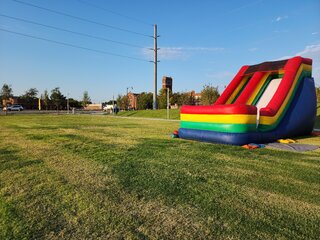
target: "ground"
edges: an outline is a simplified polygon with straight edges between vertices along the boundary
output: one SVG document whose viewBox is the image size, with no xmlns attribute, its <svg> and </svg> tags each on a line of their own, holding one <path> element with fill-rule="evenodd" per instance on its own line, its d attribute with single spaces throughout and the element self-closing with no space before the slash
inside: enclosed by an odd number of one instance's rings
<svg viewBox="0 0 320 240">
<path fill-rule="evenodd" d="M 104 116 L 75 115 L 14 115 L 0 117 L 0 239 L 83 239 L 88 238 L 119 239 L 317 239 L 320 234 L 320 150 L 303 153 L 294 153 L 267 149 L 247 150 L 240 147 L 203 143 L 170 138 L 170 133 L 179 127 L 179 122 L 172 121 L 119 118 Z M 320 145 L 320 138 L 308 137 L 298 141 Z"/>
</svg>

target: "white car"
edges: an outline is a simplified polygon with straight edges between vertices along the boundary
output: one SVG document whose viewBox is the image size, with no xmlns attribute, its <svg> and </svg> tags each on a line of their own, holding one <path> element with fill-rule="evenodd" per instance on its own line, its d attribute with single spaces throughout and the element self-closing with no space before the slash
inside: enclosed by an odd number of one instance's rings
<svg viewBox="0 0 320 240">
<path fill-rule="evenodd" d="M 22 111 L 24 109 L 21 105 L 15 104 L 10 106 L 9 106 L 5 109 L 8 111 Z"/>
</svg>

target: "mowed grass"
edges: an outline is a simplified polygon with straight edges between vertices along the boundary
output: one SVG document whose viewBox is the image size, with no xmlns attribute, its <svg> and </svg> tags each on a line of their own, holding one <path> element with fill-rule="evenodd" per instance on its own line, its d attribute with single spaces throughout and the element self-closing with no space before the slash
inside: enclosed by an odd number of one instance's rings
<svg viewBox="0 0 320 240">
<path fill-rule="evenodd" d="M 167 110 L 165 109 L 160 109 L 156 110 L 145 110 L 127 111 L 123 111 L 118 113 L 117 116 L 135 117 L 150 118 L 156 118 L 167 119 Z M 169 112 L 169 119 L 179 120 L 180 118 L 180 109 L 170 109 Z"/>
<path fill-rule="evenodd" d="M 170 138 L 169 134 L 179 127 L 179 122 L 153 120 L 113 118 L 108 116 L 70 115 L 17 115 L 0 117 L 0 239 L 259 239 L 319 239 L 320 232 L 320 151 L 301 153 L 285 152 L 267 149 L 245 150 L 240 147 L 196 142 Z M 320 145 L 319 138 L 305 139 Z"/>
</svg>

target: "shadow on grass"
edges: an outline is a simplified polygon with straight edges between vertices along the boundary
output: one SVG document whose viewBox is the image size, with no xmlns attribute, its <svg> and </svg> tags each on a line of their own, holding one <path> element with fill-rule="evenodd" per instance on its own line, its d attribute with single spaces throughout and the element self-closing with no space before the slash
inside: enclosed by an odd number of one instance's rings
<svg viewBox="0 0 320 240">
<path fill-rule="evenodd" d="M 21 215 L 20 211 L 11 204 L 7 203 L 0 195 L 0 214 L 1 218 L 0 225 L 1 229 L 0 234 L 0 238 L 3 239 L 15 239 L 18 237 L 16 233 L 20 233 L 24 231 L 23 230 L 25 223 L 23 220 L 23 216 Z M 18 234 L 21 239 L 26 238 L 24 239 L 28 239 L 28 237 L 30 237 L 28 233 L 24 233 L 22 234 Z"/>
<path fill-rule="evenodd" d="M 1 179 L 0 186 L 0 239 L 38 239 L 42 238 L 47 234 L 57 231 L 61 231 L 67 223 L 64 215 L 58 208 L 62 201 L 57 190 L 50 185 L 56 181 L 61 185 L 63 183 L 63 179 L 52 171 L 46 168 L 43 160 L 28 158 L 28 156 L 23 157 L 19 155 L 21 149 L 13 149 L 0 148 L 0 175 Z"/>
<path fill-rule="evenodd" d="M 242 189 L 253 189 L 253 191 L 271 193 L 311 203 L 319 204 L 319 200 L 317 195 L 291 182 L 293 180 L 302 182 L 306 185 L 318 183 L 318 170 L 294 163 L 301 161 L 302 154 L 286 152 L 282 154 L 277 151 L 262 149 L 258 151 L 249 151 L 238 147 L 215 144 L 198 144 L 191 142 L 186 142 L 162 140 L 152 140 L 144 139 L 139 145 L 129 149 L 119 162 L 113 166 L 113 174 L 117 175 L 120 183 L 125 190 L 139 198 L 146 199 L 162 199 L 169 205 L 186 204 L 199 209 L 205 218 L 214 216 L 222 221 L 213 223 L 215 231 L 225 231 L 222 222 L 238 221 L 247 228 L 253 227 L 262 231 L 273 232 L 281 232 L 281 227 L 296 224 L 298 215 L 294 215 L 287 210 L 276 207 L 272 210 L 260 201 L 250 199 Z M 263 219 L 257 220 L 254 216 L 250 216 L 246 209 L 251 209 L 262 212 L 272 218 L 272 211 L 281 211 L 285 218 L 284 222 L 276 226 Z M 186 145 L 188 148 L 180 148 Z M 291 237 L 295 234 L 293 230 Z M 189 150 L 194 147 L 194 151 Z M 240 174 L 235 173 L 240 170 Z M 223 154 L 224 158 L 220 158 Z"/>
<path fill-rule="evenodd" d="M 22 159 L 18 154 L 19 151 L 17 150 L 8 149 L 0 148 L 0 172 L 5 171 L 11 171 L 21 169 L 21 168 L 36 164 L 40 164 L 44 162 L 42 160 Z"/>
<path fill-rule="evenodd" d="M 223 181 L 225 177 L 224 170 L 228 167 L 238 167 L 244 170 L 253 171 L 257 174 L 269 176 L 273 171 L 285 173 L 291 177 L 296 178 L 300 176 L 306 181 L 310 180 L 311 183 L 315 181 L 314 177 L 315 171 L 307 166 L 305 167 L 295 164 L 295 161 L 301 161 L 299 155 L 304 156 L 298 153 L 292 153 L 261 149 L 260 151 L 252 151 L 244 150 L 239 147 L 214 144 L 203 144 L 187 143 L 183 143 L 176 141 L 145 139 L 138 145 L 129 149 L 123 154 L 122 159 L 114 168 L 114 173 L 118 175 L 120 180 L 124 187 L 142 194 L 145 192 L 152 197 L 159 195 L 187 200 L 193 194 L 187 194 L 184 192 L 193 190 L 187 186 L 210 181 L 206 177 Z M 245 176 L 234 178 L 228 175 L 228 182 L 241 182 L 241 178 L 247 180 Z M 196 171 L 202 171 L 210 168 L 211 172 L 199 175 Z M 256 180 L 256 184 L 266 185 L 262 182 Z M 274 164 L 279 165 L 279 169 L 275 170 Z M 180 147 L 184 145 L 189 145 L 184 149 Z M 194 151 L 190 151 L 191 147 L 195 147 Z M 274 187 L 270 185 L 270 190 Z M 313 159 L 311 162 L 315 161 L 320 162 Z M 230 158 L 228 160 L 223 158 Z"/>
<path fill-rule="evenodd" d="M 84 157 L 88 159 L 93 160 L 98 162 L 107 163 L 119 159 L 118 156 L 123 153 L 119 149 L 119 145 L 111 143 L 108 143 L 98 140 L 76 134 L 54 134 L 56 135 L 48 134 L 29 134 L 25 137 L 30 140 L 43 141 L 47 143 L 53 144 L 56 148 L 66 152 Z"/>
</svg>

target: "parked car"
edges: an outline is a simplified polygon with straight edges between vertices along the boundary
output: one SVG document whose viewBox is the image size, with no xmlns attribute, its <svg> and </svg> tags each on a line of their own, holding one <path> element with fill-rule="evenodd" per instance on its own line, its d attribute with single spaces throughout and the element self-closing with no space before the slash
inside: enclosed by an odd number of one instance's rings
<svg viewBox="0 0 320 240">
<path fill-rule="evenodd" d="M 22 111 L 24 109 L 21 105 L 15 104 L 10 106 L 9 106 L 6 108 L 8 112 L 9 111 Z"/>
</svg>

